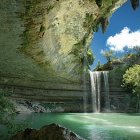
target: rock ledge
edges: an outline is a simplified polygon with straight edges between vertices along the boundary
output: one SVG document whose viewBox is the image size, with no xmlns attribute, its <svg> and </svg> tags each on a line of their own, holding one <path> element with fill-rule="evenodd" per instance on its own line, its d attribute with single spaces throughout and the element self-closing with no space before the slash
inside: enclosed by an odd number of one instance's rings
<svg viewBox="0 0 140 140">
<path fill-rule="evenodd" d="M 54 123 L 52 124 L 43 126 L 40 130 L 39 130 L 28 128 L 23 131 L 18 132 L 18 133 L 10 138 L 10 140 L 85 140 L 73 132 L 69 130 L 68 129 L 63 127 L 60 125 Z"/>
</svg>

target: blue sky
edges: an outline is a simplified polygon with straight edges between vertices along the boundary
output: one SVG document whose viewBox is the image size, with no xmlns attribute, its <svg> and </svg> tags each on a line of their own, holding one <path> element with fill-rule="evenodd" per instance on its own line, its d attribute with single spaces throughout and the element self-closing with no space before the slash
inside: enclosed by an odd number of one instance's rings
<svg viewBox="0 0 140 140">
<path fill-rule="evenodd" d="M 93 51 L 96 58 L 95 62 L 94 63 L 91 67 L 91 69 L 96 66 L 99 59 L 102 64 L 106 63 L 106 59 L 102 56 L 101 51 L 102 50 L 109 50 L 109 47 L 111 47 L 110 44 L 112 44 L 116 45 L 116 49 L 118 44 L 116 44 L 113 42 L 117 41 L 117 38 L 119 41 L 119 37 L 122 37 L 122 39 L 123 40 L 123 39 L 122 35 L 125 36 L 126 34 L 129 35 L 128 39 L 126 36 L 128 44 L 127 43 L 123 44 L 123 42 L 122 40 L 122 42 L 122 44 L 119 44 L 121 48 L 121 46 L 125 45 L 126 46 L 128 45 L 129 47 L 129 44 L 133 44 L 134 40 L 130 42 L 131 39 L 129 38 L 134 38 L 135 41 L 136 35 L 137 37 L 137 44 L 139 44 L 140 46 L 139 42 L 140 38 L 138 39 L 138 38 L 140 34 L 140 7 L 135 10 L 135 11 L 132 9 L 130 1 L 129 1 L 126 3 L 115 12 L 110 19 L 110 23 L 107 30 L 104 34 L 102 33 L 101 29 L 96 33 L 94 35 L 94 39 L 93 39 L 91 44 L 91 48 Z M 118 56 L 119 55 L 123 53 L 119 50 L 117 52 L 116 50 Z M 107 43 L 107 39 L 109 43 L 108 43 L 109 45 L 106 45 Z M 111 36 L 114 37 L 111 39 L 110 35 Z M 119 36 L 115 35 L 118 34 L 119 34 Z M 131 36 L 130 35 L 130 33 L 132 33 Z M 110 39 L 107 38 L 109 38 L 110 36 Z M 120 33 L 121 32 L 123 33 Z"/>
</svg>

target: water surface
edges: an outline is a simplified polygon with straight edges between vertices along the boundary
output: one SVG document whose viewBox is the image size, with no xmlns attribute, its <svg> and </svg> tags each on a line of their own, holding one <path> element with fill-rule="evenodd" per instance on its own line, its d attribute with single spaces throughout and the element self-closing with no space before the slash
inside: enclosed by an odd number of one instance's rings
<svg viewBox="0 0 140 140">
<path fill-rule="evenodd" d="M 38 129 L 44 125 L 52 123 L 58 123 L 66 127 L 88 140 L 140 140 L 140 114 L 133 114 L 113 113 L 86 113 L 88 114 L 80 113 L 42 113 L 36 114 L 38 113 L 34 113 L 30 114 L 21 114 L 17 116 L 16 120 L 22 120 L 26 121 L 29 125 L 30 127 Z"/>
</svg>

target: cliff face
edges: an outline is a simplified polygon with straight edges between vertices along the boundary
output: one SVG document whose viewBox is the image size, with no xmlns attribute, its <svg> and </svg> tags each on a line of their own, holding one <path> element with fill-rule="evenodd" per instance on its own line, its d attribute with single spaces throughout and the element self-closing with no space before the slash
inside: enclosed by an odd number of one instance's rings
<svg viewBox="0 0 140 140">
<path fill-rule="evenodd" d="M 17 77 L 22 79 L 22 78 L 38 80 L 55 81 L 55 82 L 60 80 L 65 81 L 68 79 L 74 81 L 80 81 L 84 70 L 84 66 L 90 64 L 92 60 L 90 51 L 89 46 L 93 36 L 93 33 L 98 29 L 98 25 L 101 24 L 103 31 L 104 31 L 108 23 L 108 19 L 116 9 L 126 2 L 126 0 L 103 0 L 99 1 L 95 0 L 18 0 L 0 0 L 0 21 L 1 25 L 0 30 L 0 76 Z"/>
</svg>

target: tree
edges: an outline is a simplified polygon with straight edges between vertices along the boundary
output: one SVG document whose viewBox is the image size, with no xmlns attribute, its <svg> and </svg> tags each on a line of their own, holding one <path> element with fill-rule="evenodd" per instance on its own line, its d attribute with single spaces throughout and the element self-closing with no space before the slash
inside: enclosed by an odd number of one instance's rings
<svg viewBox="0 0 140 140">
<path fill-rule="evenodd" d="M 123 76 L 123 85 L 128 88 L 131 88 L 133 92 L 137 97 L 137 105 L 136 110 L 138 110 L 140 106 L 139 102 L 140 100 L 140 65 L 133 65 L 135 66 L 131 67 L 127 70 L 126 71 L 124 75 Z"/>
<path fill-rule="evenodd" d="M 106 58 L 108 62 L 109 63 L 110 63 L 114 53 L 115 52 L 111 50 L 109 51 L 103 51 L 102 53 L 105 58 L 106 56 Z"/>
<path fill-rule="evenodd" d="M 132 49 L 136 52 L 136 55 L 140 56 L 140 46 L 136 46 Z"/>
<path fill-rule="evenodd" d="M 92 65 L 95 59 L 95 58 L 91 49 L 88 49 L 87 53 L 87 57 L 88 65 Z"/>
<path fill-rule="evenodd" d="M 9 133 L 0 133 L 0 138 L 4 139 L 5 140 L 10 139 L 8 138 L 12 136 L 11 135 L 15 134 L 15 132 L 19 132 L 18 131 L 26 128 L 27 127 L 27 123 L 23 122 L 25 121 L 19 123 L 15 123 L 13 120 L 15 119 L 16 112 L 15 111 L 15 106 L 11 101 L 9 98 L 11 96 L 12 92 L 11 92 L 7 89 L 0 89 L 0 124 L 6 126 L 6 127 L 8 131 L 7 132 Z"/>
<path fill-rule="evenodd" d="M 13 132 L 9 130 L 12 130 L 13 126 L 12 120 L 13 120 L 14 109 L 14 105 L 12 104 L 8 98 L 8 96 L 11 94 L 7 92 L 9 91 L 2 89 L 0 89 L 0 124 L 5 125 L 10 133 Z M 3 134 L 0 134 L 0 137 L 3 137 Z"/>
<path fill-rule="evenodd" d="M 101 64 L 99 60 L 96 67 L 94 70 L 96 71 L 100 70 L 101 66 Z"/>
<path fill-rule="evenodd" d="M 128 50 L 127 54 L 124 55 L 121 59 L 124 63 L 130 66 L 132 66 L 136 64 L 140 64 L 140 58 L 139 60 L 140 54 L 140 46 L 134 46 L 133 49 Z"/>
</svg>

